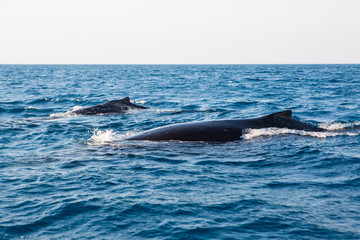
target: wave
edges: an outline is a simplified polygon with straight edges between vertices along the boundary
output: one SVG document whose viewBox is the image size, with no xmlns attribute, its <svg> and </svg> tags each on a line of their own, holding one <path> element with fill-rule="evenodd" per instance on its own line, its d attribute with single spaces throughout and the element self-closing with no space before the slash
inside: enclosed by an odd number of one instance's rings
<svg viewBox="0 0 360 240">
<path fill-rule="evenodd" d="M 30 210 L 28 214 L 30 217 L 23 220 L 22 221 L 18 220 L 16 225 L 10 225 L 6 226 L 6 235 L 9 237 L 16 237 L 19 239 L 23 239 L 27 235 L 32 233 L 36 235 L 36 232 L 46 227 L 55 223 L 59 229 L 63 228 L 62 222 L 77 216 L 79 217 L 83 217 L 91 212 L 95 212 L 101 209 L 101 207 L 98 203 L 99 199 L 95 197 L 85 200 L 81 200 L 65 199 L 72 202 L 56 202 L 50 203 L 55 206 L 50 209 L 44 214 L 35 215 L 34 213 L 31 217 L 32 210 L 36 214 L 38 206 L 31 206 L 32 202 L 28 201 L 19 205 L 23 208 L 22 211 L 26 213 L 26 209 L 22 205 L 26 206 Z M 45 205 L 41 208 L 49 207 Z"/>
</svg>

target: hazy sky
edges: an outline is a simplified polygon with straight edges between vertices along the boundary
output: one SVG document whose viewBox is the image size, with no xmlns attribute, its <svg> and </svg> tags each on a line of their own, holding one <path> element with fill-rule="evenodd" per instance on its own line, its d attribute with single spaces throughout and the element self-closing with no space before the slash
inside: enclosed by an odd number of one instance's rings
<svg viewBox="0 0 360 240">
<path fill-rule="evenodd" d="M 360 63 L 360 0 L 147 0 L 0 0 L 0 64 L 22 63 L 65 64 L 81 63 L 88 64 L 235 64 L 270 63 Z"/>
</svg>

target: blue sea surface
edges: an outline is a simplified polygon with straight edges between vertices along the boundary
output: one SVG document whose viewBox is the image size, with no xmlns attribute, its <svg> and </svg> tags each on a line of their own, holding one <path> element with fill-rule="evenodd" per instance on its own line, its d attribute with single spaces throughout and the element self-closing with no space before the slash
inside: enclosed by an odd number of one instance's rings
<svg viewBox="0 0 360 240">
<path fill-rule="evenodd" d="M 0 239 L 360 239 L 360 65 L 0 65 Z M 229 143 L 128 141 L 123 138 L 146 130 L 170 124 L 194 121 L 258 117 L 287 109 L 292 110 L 295 119 L 325 128 L 329 131 L 319 133 L 285 129 L 249 129 L 241 140 Z M 136 104 L 150 107 L 146 110 L 119 115 L 80 116 L 68 114 L 72 110 L 127 96 Z"/>
</svg>

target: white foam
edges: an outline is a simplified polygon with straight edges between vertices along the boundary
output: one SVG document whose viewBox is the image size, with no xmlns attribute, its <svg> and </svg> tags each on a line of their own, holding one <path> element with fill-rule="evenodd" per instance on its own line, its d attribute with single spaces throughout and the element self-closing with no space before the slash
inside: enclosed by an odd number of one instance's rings
<svg viewBox="0 0 360 240">
<path fill-rule="evenodd" d="M 88 142 L 86 143 L 89 145 L 93 145 L 91 146 L 98 145 L 102 145 L 119 146 L 119 142 L 130 136 L 131 136 L 138 133 L 134 131 L 130 131 L 124 134 L 122 134 L 111 129 L 103 130 L 96 129 L 91 133 L 93 133 Z"/>
<path fill-rule="evenodd" d="M 93 135 L 91 136 L 90 141 L 91 142 L 97 145 L 98 144 L 104 144 L 112 142 L 119 139 L 120 137 L 120 135 L 112 130 L 101 130 L 97 129 L 93 131 Z"/>
<path fill-rule="evenodd" d="M 141 104 L 143 104 L 143 105 L 147 103 L 147 101 L 143 100 L 139 101 L 134 102 L 136 103 Z"/>
<path fill-rule="evenodd" d="M 189 113 L 194 112 L 207 112 L 211 111 L 215 112 L 216 110 L 216 108 L 201 108 L 199 109 L 190 110 L 182 109 L 155 109 L 155 112 L 158 113 L 182 113 L 191 112 Z"/>
<path fill-rule="evenodd" d="M 158 113 L 166 113 L 179 112 L 180 110 L 166 109 L 155 109 L 155 112 Z"/>
<path fill-rule="evenodd" d="M 141 112 L 142 110 L 143 109 L 133 108 L 129 108 L 128 110 L 123 113 L 126 114 L 136 114 Z"/>
<path fill-rule="evenodd" d="M 214 111 L 215 113 L 216 109 L 217 108 L 200 108 L 200 111 L 203 112 Z"/>
<path fill-rule="evenodd" d="M 25 109 L 39 109 L 39 108 L 32 106 L 28 106 L 28 107 L 23 108 Z"/>
<path fill-rule="evenodd" d="M 341 130 L 351 128 L 355 128 L 360 126 L 360 122 L 346 123 L 339 123 L 333 122 L 335 123 L 324 123 L 319 125 L 319 127 L 323 128 L 327 130 L 332 131 Z"/>
<path fill-rule="evenodd" d="M 63 112 L 50 114 L 50 117 L 60 118 L 61 117 L 68 117 L 76 115 L 72 112 L 78 110 L 85 108 L 81 106 L 75 106 L 72 108 L 73 109 L 66 112 Z"/>
<path fill-rule="evenodd" d="M 68 112 L 63 112 L 50 114 L 50 117 L 58 118 L 67 117 L 71 117 L 77 115 L 72 112 L 74 111 L 66 111 Z"/>
<path fill-rule="evenodd" d="M 339 136 L 357 136 L 360 134 L 359 132 L 331 131 L 318 132 L 310 131 L 298 130 L 283 128 L 264 128 L 260 129 L 246 129 L 242 137 L 242 138 L 247 140 L 260 137 L 267 137 L 281 135 L 290 135 L 309 136 L 319 138 L 323 138 Z"/>
<path fill-rule="evenodd" d="M 70 111 L 74 111 L 79 110 L 85 108 L 82 106 L 74 106 L 72 110 Z"/>
<path fill-rule="evenodd" d="M 66 113 L 54 113 L 49 115 L 51 116 L 49 117 L 55 118 L 59 118 L 68 116 L 68 114 Z"/>
</svg>

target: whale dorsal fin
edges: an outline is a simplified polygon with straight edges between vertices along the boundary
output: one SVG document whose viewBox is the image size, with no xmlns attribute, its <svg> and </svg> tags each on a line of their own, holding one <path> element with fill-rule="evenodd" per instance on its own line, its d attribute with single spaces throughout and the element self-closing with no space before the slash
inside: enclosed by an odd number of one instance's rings
<svg viewBox="0 0 360 240">
<path fill-rule="evenodd" d="M 128 97 L 124 97 L 126 98 L 121 99 L 121 101 L 126 103 L 130 103 L 130 98 Z"/>
<path fill-rule="evenodd" d="M 290 110 L 285 110 L 285 111 L 274 113 L 267 116 L 268 117 L 278 117 L 288 119 L 292 119 L 292 111 Z"/>
</svg>

